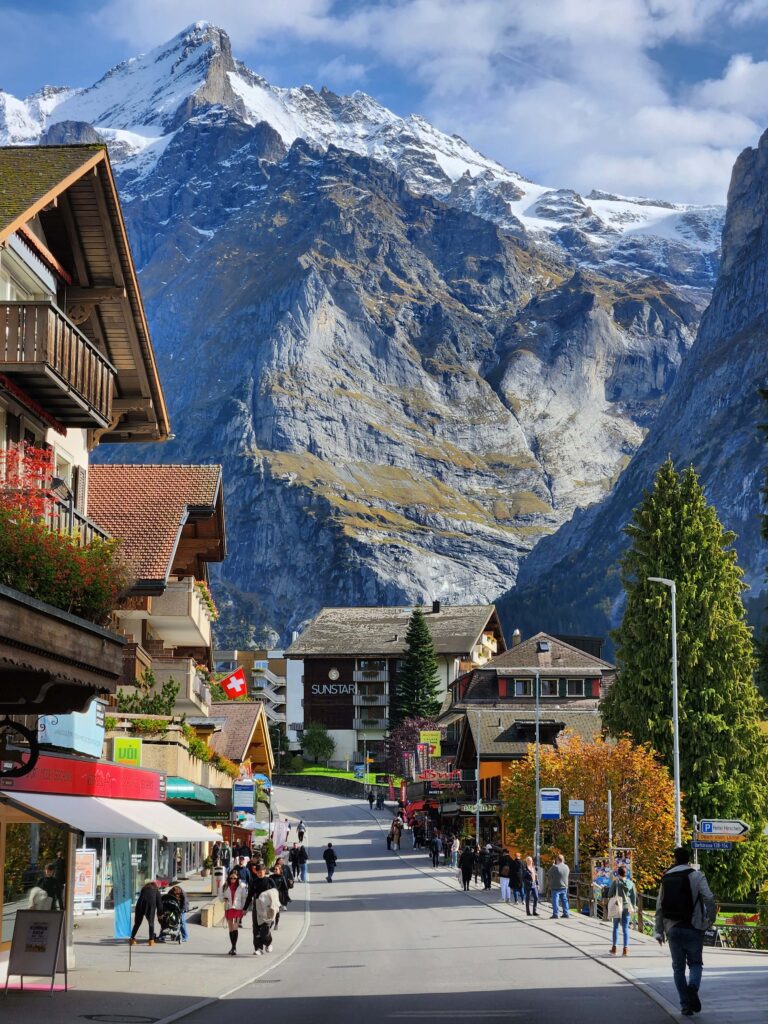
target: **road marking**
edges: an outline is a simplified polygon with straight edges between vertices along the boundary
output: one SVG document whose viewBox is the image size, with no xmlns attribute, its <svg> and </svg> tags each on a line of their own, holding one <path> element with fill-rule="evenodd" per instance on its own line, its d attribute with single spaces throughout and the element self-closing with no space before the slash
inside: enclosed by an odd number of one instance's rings
<svg viewBox="0 0 768 1024">
<path fill-rule="evenodd" d="M 455 1010 L 434 1008 L 427 1010 L 396 1011 L 388 1015 L 391 1019 L 416 1019 L 427 1020 L 448 1018 L 453 1019 L 500 1018 L 519 1018 L 525 1016 L 528 1011 L 514 1010 Z"/>
</svg>

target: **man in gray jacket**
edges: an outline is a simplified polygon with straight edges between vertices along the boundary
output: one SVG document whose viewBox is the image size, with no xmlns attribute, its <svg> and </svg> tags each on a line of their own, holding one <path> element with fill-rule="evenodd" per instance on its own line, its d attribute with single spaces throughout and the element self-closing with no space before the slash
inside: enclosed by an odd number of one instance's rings
<svg viewBox="0 0 768 1024">
<path fill-rule="evenodd" d="M 547 879 L 551 893 L 552 907 L 552 919 L 558 919 L 558 906 L 562 905 L 562 916 L 566 918 L 570 917 L 568 898 L 569 870 L 562 854 L 558 854 L 548 872 Z"/>
<path fill-rule="evenodd" d="M 715 921 L 718 908 L 703 872 L 689 866 L 690 856 L 687 848 L 679 847 L 674 852 L 675 863 L 663 876 L 658 896 L 655 923 L 655 936 L 660 945 L 666 938 L 669 943 L 675 984 L 679 995 L 682 1015 L 689 1016 L 702 1010 L 698 993 L 702 978 L 704 933 Z M 686 965 L 690 971 L 686 979 Z"/>
</svg>

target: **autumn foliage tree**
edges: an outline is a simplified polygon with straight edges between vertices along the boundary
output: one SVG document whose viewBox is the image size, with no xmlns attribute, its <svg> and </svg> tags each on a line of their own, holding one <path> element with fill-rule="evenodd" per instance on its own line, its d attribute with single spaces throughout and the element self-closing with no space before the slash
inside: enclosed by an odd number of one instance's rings
<svg viewBox="0 0 768 1024">
<path fill-rule="evenodd" d="M 626 737 L 613 744 L 600 740 L 588 743 L 577 737 L 565 737 L 557 747 L 543 746 L 540 753 L 541 787 L 559 787 L 565 812 L 561 820 L 542 822 L 542 860 L 550 860 L 560 850 L 572 864 L 574 832 L 573 820 L 567 813 L 568 799 L 583 799 L 586 809 L 579 826 L 579 864 L 588 870 L 590 856 L 606 856 L 608 848 L 607 790 L 612 790 L 614 846 L 635 849 L 634 872 L 641 890 L 653 886 L 670 863 L 670 853 L 674 845 L 674 803 L 672 782 L 667 769 L 659 764 L 650 747 L 635 745 Z M 535 752 L 532 744 L 525 758 L 514 766 L 511 776 L 502 783 L 501 793 L 507 822 L 507 831 L 522 853 L 532 851 L 535 828 Z"/>
</svg>

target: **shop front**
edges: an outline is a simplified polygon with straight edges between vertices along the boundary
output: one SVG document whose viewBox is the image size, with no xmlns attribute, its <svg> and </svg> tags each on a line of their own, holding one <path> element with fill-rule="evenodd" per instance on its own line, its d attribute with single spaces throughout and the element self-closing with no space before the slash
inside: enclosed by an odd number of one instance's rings
<svg viewBox="0 0 768 1024">
<path fill-rule="evenodd" d="M 17 910 L 28 908 L 43 880 L 67 912 L 69 941 L 74 914 L 113 911 L 116 889 L 123 893 L 122 902 L 134 901 L 142 885 L 153 879 L 164 885 L 177 876 L 178 850 L 196 862 L 204 856 L 217 834 L 164 804 L 166 776 L 156 772 L 62 755 L 41 755 L 35 769 L 20 779 L 3 779 L 0 794 L 0 859 L 2 863 L 2 942 L 0 952 L 9 946 Z"/>
</svg>

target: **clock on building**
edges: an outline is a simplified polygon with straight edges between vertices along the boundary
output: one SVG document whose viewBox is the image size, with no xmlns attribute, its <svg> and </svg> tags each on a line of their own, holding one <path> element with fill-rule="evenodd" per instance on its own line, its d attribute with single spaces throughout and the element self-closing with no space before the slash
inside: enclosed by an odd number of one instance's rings
<svg viewBox="0 0 768 1024">
<path fill-rule="evenodd" d="M 331 668 L 328 673 L 329 680 L 335 681 L 339 679 L 339 670 L 335 668 Z"/>
</svg>

